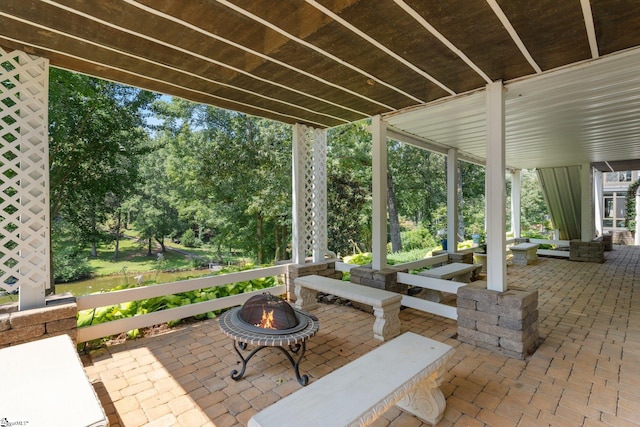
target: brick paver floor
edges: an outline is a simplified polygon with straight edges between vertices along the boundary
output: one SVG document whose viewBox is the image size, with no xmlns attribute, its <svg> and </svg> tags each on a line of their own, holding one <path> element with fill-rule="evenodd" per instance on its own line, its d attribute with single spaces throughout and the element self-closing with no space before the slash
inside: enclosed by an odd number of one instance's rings
<svg viewBox="0 0 640 427">
<path fill-rule="evenodd" d="M 451 345 L 456 351 L 442 385 L 447 404 L 441 426 L 640 426 L 640 248 L 616 246 L 607 254 L 605 264 L 577 263 L 562 259 L 540 258 L 537 265 L 508 267 L 508 286 L 539 290 L 539 329 L 542 342 L 537 351 L 524 361 L 457 341 L 454 321 L 408 309 L 401 310 L 402 331 L 412 331 Z M 110 346 L 86 357 L 85 368 L 97 391 L 112 426 L 245 426 L 253 414 L 300 388 L 288 361 L 276 349 L 263 350 L 250 361 L 244 378 L 236 382 L 228 374 L 239 365 L 231 340 L 221 333 L 215 319 L 177 328 L 165 334 Z M 323 305 L 314 312 L 320 320 L 320 331 L 309 342 L 300 370 L 314 381 L 366 353 L 381 344 L 372 339 L 373 316 L 348 306 Z M 374 426 L 414 427 L 427 425 L 397 408 L 391 408 Z"/>
</svg>

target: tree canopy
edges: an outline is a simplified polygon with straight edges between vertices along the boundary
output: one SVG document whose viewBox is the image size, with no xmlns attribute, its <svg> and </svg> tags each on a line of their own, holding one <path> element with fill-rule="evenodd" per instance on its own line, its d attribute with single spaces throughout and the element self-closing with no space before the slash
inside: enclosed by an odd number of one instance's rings
<svg viewBox="0 0 640 427">
<path fill-rule="evenodd" d="M 110 233 L 116 244 L 123 228 L 133 227 L 150 254 L 157 246 L 162 252 L 168 240 L 195 246 L 206 244 L 217 248 L 221 261 L 225 251 L 239 250 L 262 264 L 290 258 L 291 226 L 291 166 L 292 128 L 288 125 L 152 93 L 52 68 L 50 82 L 50 157 L 52 218 L 62 218 L 76 230 L 73 234 L 81 244 L 93 244 Z M 328 130 L 327 161 L 328 232 L 329 250 L 345 255 L 371 249 L 371 187 L 372 177 L 371 136 L 368 131 L 369 122 L 365 120 Z M 404 245 L 415 247 L 432 243 L 438 229 L 446 227 L 446 162 L 444 156 L 394 141 L 388 141 L 388 204 L 392 250 L 399 250 Z M 474 229 L 482 229 L 484 222 L 484 168 L 459 161 L 461 234 L 468 238 Z M 536 184 L 523 174 L 524 195 L 535 195 L 522 202 L 525 217 L 538 224 L 542 219 L 540 206 L 545 204 L 532 189 Z"/>
</svg>

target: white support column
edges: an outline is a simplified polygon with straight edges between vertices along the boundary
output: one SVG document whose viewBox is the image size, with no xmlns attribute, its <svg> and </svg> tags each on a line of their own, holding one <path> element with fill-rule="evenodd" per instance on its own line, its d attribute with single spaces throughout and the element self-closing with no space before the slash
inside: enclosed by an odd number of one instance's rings
<svg viewBox="0 0 640 427">
<path fill-rule="evenodd" d="M 313 166 L 312 205 L 312 216 L 313 222 L 312 233 L 313 261 L 318 262 L 323 261 L 328 248 L 327 223 L 327 186 L 326 147 L 326 137 L 327 133 L 325 129 L 315 129 L 313 133 Z"/>
<path fill-rule="evenodd" d="M 458 165 L 458 154 L 456 149 L 449 149 L 447 153 L 447 237 L 447 253 L 455 253 L 457 250 L 457 245 L 458 241 L 457 237 L 458 229 L 458 199 L 457 195 L 458 189 L 458 175 L 457 171 Z"/>
<path fill-rule="evenodd" d="M 304 218 L 305 212 L 304 208 L 305 204 L 304 189 L 304 160 L 306 153 L 304 126 L 296 123 L 293 127 L 292 162 L 292 262 L 297 264 L 304 263 L 305 258 L 304 241 Z"/>
<path fill-rule="evenodd" d="M 487 209 L 486 213 L 487 223 L 487 289 L 503 292 L 507 290 L 506 271 L 506 257 L 505 240 L 506 218 L 506 193 L 505 170 L 506 165 L 505 154 L 505 105 L 502 81 L 488 83 L 486 90 L 487 102 L 487 165 L 486 169 L 487 183 Z"/>
<path fill-rule="evenodd" d="M 521 237 L 521 187 L 521 170 L 517 169 L 512 172 L 511 201 L 511 231 L 516 238 Z"/>
<path fill-rule="evenodd" d="M 635 208 L 636 212 L 635 213 L 636 229 L 634 239 L 634 243 L 636 246 L 640 245 L 640 230 L 638 224 L 640 224 L 640 187 L 636 190 L 635 199 Z"/>
<path fill-rule="evenodd" d="M 386 248 L 387 238 L 387 147 L 386 126 L 379 115 L 372 118 L 372 207 L 373 214 L 372 235 L 372 269 L 377 270 L 381 270 L 387 268 L 387 252 Z"/>
<path fill-rule="evenodd" d="M 594 194 L 595 216 L 594 220 L 595 226 L 596 231 L 598 236 L 603 236 L 603 205 L 604 201 L 603 196 L 603 176 L 602 172 L 594 169 L 593 173 L 594 185 Z"/>
<path fill-rule="evenodd" d="M 580 173 L 581 177 L 581 240 L 584 242 L 590 242 L 594 237 L 594 216 L 593 191 L 592 168 L 590 164 L 582 164 Z"/>
<path fill-rule="evenodd" d="M 3 119 L 2 126 L 3 140 L 0 146 L 0 156 L 3 160 L 3 177 L 0 187 L 3 203 L 0 207 L 0 224 L 3 236 L 3 248 L 0 254 L 0 287 L 10 291 L 19 289 L 19 310 L 23 310 L 45 306 L 45 292 L 51 285 L 50 246 L 48 120 L 48 85 L 49 63 L 47 59 L 32 56 L 20 51 L 6 52 L 0 48 L 0 79 L 5 83 L 2 88 L 3 101 L 0 105 L 0 115 Z"/>
<path fill-rule="evenodd" d="M 308 254 L 312 253 L 314 262 L 323 261 L 327 248 L 327 215 L 326 152 L 326 130 L 314 128 L 296 123 L 293 128 L 292 171 L 292 263 L 303 264 Z"/>
</svg>

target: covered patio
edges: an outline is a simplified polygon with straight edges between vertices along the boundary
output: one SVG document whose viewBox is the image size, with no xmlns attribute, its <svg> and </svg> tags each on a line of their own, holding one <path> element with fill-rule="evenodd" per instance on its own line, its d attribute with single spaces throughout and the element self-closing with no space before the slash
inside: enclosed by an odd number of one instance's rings
<svg viewBox="0 0 640 427">
<path fill-rule="evenodd" d="M 513 289 L 536 294 L 538 311 L 527 319 L 541 341 L 520 343 L 517 359 L 459 339 L 455 311 L 447 318 L 410 308 L 401 311 L 402 331 L 417 332 L 457 348 L 443 385 L 448 405 L 441 425 L 635 425 L 639 422 L 638 349 L 637 247 L 616 247 L 601 264 L 542 258 L 538 265 L 508 267 L 505 260 L 505 172 L 512 172 L 516 184 L 520 168 L 538 168 L 563 177 L 572 191 L 563 195 L 572 201 L 574 233 L 562 238 L 590 243 L 596 235 L 598 171 L 639 167 L 640 89 L 640 16 L 634 1 L 542 1 L 533 6 L 490 0 L 449 2 L 392 0 L 372 3 L 363 0 L 275 2 L 264 8 L 260 2 L 227 0 L 197 2 L 34 0 L 0 4 L 0 45 L 4 127 L 3 154 L 13 178 L 0 186 L 8 198 L 2 208 L 7 251 L 0 258 L 4 289 L 20 292 L 20 312 L 44 308 L 51 277 L 49 226 L 47 123 L 48 70 L 50 65 L 294 125 L 293 252 L 291 265 L 271 267 L 266 275 L 281 275 L 304 269 L 307 257 L 322 263 L 328 250 L 326 231 L 326 128 L 364 119 L 372 119 L 373 271 L 389 277 L 407 273 L 388 271 L 386 259 L 386 143 L 390 138 L 448 156 L 448 235 L 457 234 L 457 162 L 466 161 L 486 165 L 487 279 L 482 286 L 498 294 Z M 162 335 L 112 346 L 84 361 L 113 425 L 243 425 L 256 412 L 299 387 L 277 355 L 260 355 L 261 374 L 251 371 L 238 383 L 227 376 L 238 359 L 214 320 L 195 324 Z M 302 368 L 315 380 L 380 345 L 370 338 L 370 315 L 334 304 L 320 309 L 321 331 L 310 343 Z M 212 304 L 75 331 L 75 311 L 155 296 L 164 286 L 71 301 L 64 324 L 79 342 L 224 307 Z M 394 409 L 377 422 L 381 425 L 420 425 L 415 419 Z M 2 331 L 8 345 L 26 341 L 19 330 Z M 515 236 L 519 237 L 518 185 L 513 186 Z M 179 282 L 166 287 L 168 294 L 193 285 Z M 446 256 L 458 256 L 455 244 Z M 532 346 L 538 350 L 525 359 Z"/>
<path fill-rule="evenodd" d="M 441 385 L 448 403 L 440 426 L 542 426 L 555 425 L 614 426 L 637 426 L 640 422 L 640 371 L 636 368 L 640 362 L 640 247 L 615 246 L 604 264 L 572 262 L 564 259 L 542 258 L 537 265 L 508 267 L 509 287 L 536 289 L 540 296 L 539 320 L 541 345 L 527 360 L 518 360 L 458 341 L 456 322 L 408 308 L 401 311 L 402 331 L 411 331 L 454 346 L 455 354 Z M 300 388 L 286 359 L 277 351 L 263 352 L 253 360 L 244 378 L 236 382 L 228 375 L 239 363 L 230 339 L 221 333 L 215 319 L 177 328 L 162 335 L 114 345 L 84 358 L 86 372 L 96 388 L 112 426 L 243 426 L 258 411 Z M 371 315 L 351 307 L 326 304 L 314 312 L 322 322 L 320 332 L 309 341 L 308 352 L 300 367 L 314 381 L 377 347 L 381 343 L 371 340 Z M 374 426 L 427 426 L 413 416 L 394 407 L 376 422 Z"/>
</svg>

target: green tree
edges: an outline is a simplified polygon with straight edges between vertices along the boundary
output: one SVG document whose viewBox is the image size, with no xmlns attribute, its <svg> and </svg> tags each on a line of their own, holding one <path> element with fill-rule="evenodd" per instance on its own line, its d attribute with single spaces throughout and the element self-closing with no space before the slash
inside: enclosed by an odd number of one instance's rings
<svg viewBox="0 0 640 427">
<path fill-rule="evenodd" d="M 155 146 L 154 155 L 146 156 L 140 165 L 141 180 L 137 188 L 137 195 L 135 201 L 137 212 L 134 223 L 142 239 L 148 241 L 148 255 L 152 254 L 152 239 L 160 245 L 160 252 L 166 252 L 165 238 L 178 233 L 180 229 L 180 224 L 177 210 L 173 201 L 172 187 L 166 175 L 166 162 L 167 152 L 161 145 L 166 142 L 162 137 L 154 142 Z"/>
<path fill-rule="evenodd" d="M 285 249 L 290 238 L 289 231 L 291 203 L 291 126 L 202 105 L 189 105 L 179 101 L 162 107 L 169 117 L 167 131 L 173 135 L 167 146 L 169 153 L 166 172 L 169 179 L 182 187 L 173 193 L 184 217 L 196 221 L 194 213 L 199 212 L 201 228 L 204 221 L 214 232 L 214 238 L 218 243 L 236 247 L 256 256 L 258 263 L 280 258 L 286 255 Z M 198 206 L 206 205 L 207 209 L 193 209 L 194 203 Z M 210 214 L 208 221 L 201 214 Z"/>
<path fill-rule="evenodd" d="M 542 225 L 548 223 L 548 210 L 542 193 L 542 189 L 535 170 L 521 170 L 521 183 L 522 187 L 521 194 L 521 225 L 523 230 L 534 225 Z"/>
<path fill-rule="evenodd" d="M 122 200 L 137 180 L 138 158 L 147 153 L 145 149 L 146 133 L 144 126 L 145 113 L 156 95 L 145 91 L 57 69 L 51 68 L 50 74 L 49 133 L 51 217 L 55 218 L 61 213 L 72 222 L 84 240 L 95 245 L 102 235 L 101 226 L 106 220 L 109 209 L 105 204 L 108 195 Z"/>
<path fill-rule="evenodd" d="M 371 230 L 372 226 L 371 193 L 372 168 L 371 163 L 371 137 L 367 129 L 368 121 L 363 121 L 330 129 L 327 136 L 327 188 L 328 210 L 327 214 L 328 232 L 328 246 L 330 250 L 344 255 L 354 253 L 360 250 L 369 251 L 371 247 Z"/>
</svg>

